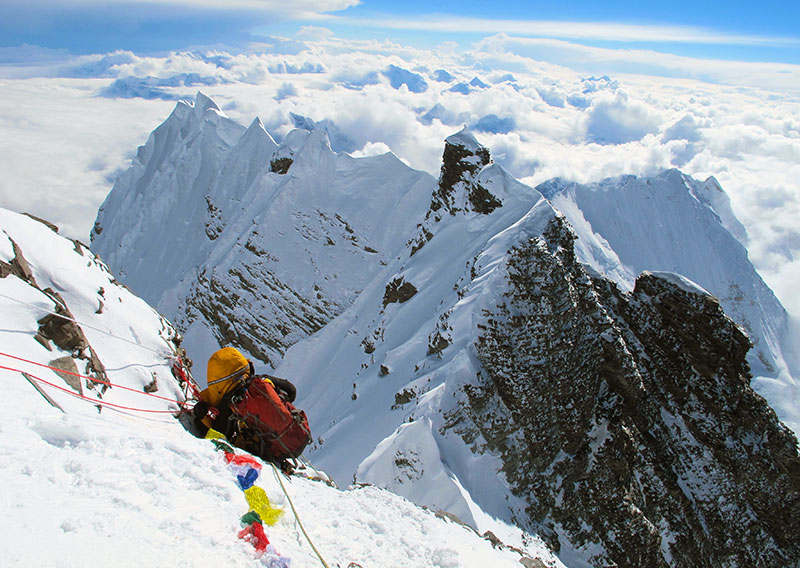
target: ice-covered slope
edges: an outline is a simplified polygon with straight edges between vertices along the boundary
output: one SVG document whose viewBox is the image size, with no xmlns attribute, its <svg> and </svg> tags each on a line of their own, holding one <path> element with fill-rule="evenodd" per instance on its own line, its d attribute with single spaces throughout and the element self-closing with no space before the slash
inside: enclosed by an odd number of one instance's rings
<svg viewBox="0 0 800 568">
<path fill-rule="evenodd" d="M 748 357 L 756 389 L 769 399 L 780 415 L 796 431 L 800 430 L 800 390 L 797 383 L 800 372 L 796 360 L 796 346 L 790 345 L 788 314 L 750 262 L 745 247 L 747 237 L 745 230 L 732 213 L 727 196 L 713 177 L 701 183 L 673 169 L 645 179 L 625 176 L 587 185 L 552 180 L 537 187 L 567 217 L 579 236 L 577 248 L 580 259 L 629 290 L 636 278 L 644 270 L 677 272 L 694 281 L 719 299 L 726 313 L 745 329 L 753 345 Z M 609 263 L 603 260 L 610 256 L 619 262 Z"/>
<path fill-rule="evenodd" d="M 211 563 L 227 566 L 259 566 L 253 547 L 238 538 L 241 517 L 249 508 L 235 476 L 211 443 L 190 436 L 171 415 L 182 395 L 171 374 L 170 362 L 175 353 L 175 331 L 145 303 L 117 284 L 107 269 L 81 244 L 59 237 L 50 227 L 27 217 L 0 209 L 0 312 L 4 317 L 0 336 L 0 376 L 3 382 L 0 471 L 3 479 L 0 554 L 9 566 L 197 566 Z M 447 518 L 372 486 L 343 491 L 301 477 L 283 481 L 305 528 L 328 565 L 451 567 L 460 566 L 562 566 L 541 542 L 530 536 L 524 551 L 502 546 Z M 269 467 L 265 466 L 257 483 L 285 514 L 267 533 L 278 552 L 297 566 L 321 565 L 299 530 L 287 498 Z M 47 350 L 39 321 L 56 309 L 55 293 L 74 318 L 87 345 L 64 352 L 52 339 Z M 56 359 L 73 359 L 79 374 L 93 374 L 86 369 L 88 350 L 104 365 L 105 378 L 115 385 L 100 392 L 102 388 L 43 367 Z M 21 373 L 30 373 L 43 390 L 61 410 L 50 404 Z M 45 329 L 63 343 L 72 335 L 54 333 L 52 326 Z"/>
<path fill-rule="evenodd" d="M 151 302 L 186 331 L 186 345 L 202 360 L 221 343 L 235 343 L 266 364 L 278 363 L 287 346 L 319 329 L 343 310 L 401 249 L 426 209 L 435 180 L 428 175 L 408 168 L 392 154 L 358 159 L 331 151 L 325 131 L 294 130 L 278 148 L 256 119 L 247 131 L 234 125 L 207 99 L 199 94 L 194 105 L 180 102 L 168 120 L 153 133 L 130 169 L 116 183 L 99 213 L 92 246 L 132 289 Z"/>
</svg>

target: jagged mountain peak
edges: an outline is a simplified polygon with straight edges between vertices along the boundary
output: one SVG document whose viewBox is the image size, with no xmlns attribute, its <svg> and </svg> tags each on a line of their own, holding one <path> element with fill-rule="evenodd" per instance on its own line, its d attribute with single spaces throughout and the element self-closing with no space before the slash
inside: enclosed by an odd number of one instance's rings
<svg viewBox="0 0 800 568">
<path fill-rule="evenodd" d="M 205 115 L 206 111 L 211 110 L 222 113 L 220 107 L 209 97 L 200 91 L 199 90 L 196 94 L 193 106 L 195 113 L 201 116 Z"/>
<path fill-rule="evenodd" d="M 278 146 L 257 120 L 246 131 L 237 124 L 236 137 L 220 136 L 221 129 L 233 133 L 222 113 L 218 122 L 197 122 L 193 116 L 167 119 L 148 140 L 146 158 L 119 177 L 100 212 L 92 246 L 141 294 L 185 327 L 188 345 L 194 343 L 202 353 L 210 354 L 214 343 L 234 342 L 265 363 L 277 361 L 292 342 L 314 332 L 348 306 L 366 283 L 400 247 L 430 197 L 434 181 L 429 175 L 410 169 L 394 156 L 356 158 L 332 151 L 326 130 L 293 129 Z M 335 248 L 348 254 L 328 259 L 319 252 Z M 105 219 L 110 215 L 118 219 L 110 229 Z M 213 339 L 200 329 L 215 329 Z M 247 337 L 254 332 L 258 340 Z"/>
<path fill-rule="evenodd" d="M 247 130 L 243 136 L 247 136 L 249 132 L 251 136 L 256 134 L 253 133 L 257 133 L 258 136 L 265 137 L 269 140 L 271 140 L 277 148 L 277 144 L 272 137 L 267 131 L 260 117 L 255 117 L 251 123 L 248 127 Z"/>
</svg>

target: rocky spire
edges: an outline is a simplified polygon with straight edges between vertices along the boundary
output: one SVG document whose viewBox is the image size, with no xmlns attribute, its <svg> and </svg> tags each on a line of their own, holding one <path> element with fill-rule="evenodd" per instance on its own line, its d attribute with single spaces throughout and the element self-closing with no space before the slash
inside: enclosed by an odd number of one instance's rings
<svg viewBox="0 0 800 568">
<path fill-rule="evenodd" d="M 490 193 L 477 179 L 481 169 L 491 163 L 490 151 L 480 144 L 465 126 L 461 131 L 445 139 L 442 167 L 437 188 L 432 196 L 431 211 L 437 217 L 442 210 L 454 215 L 459 211 L 475 211 L 479 213 L 488 214 L 502 205 L 499 199 Z"/>
</svg>

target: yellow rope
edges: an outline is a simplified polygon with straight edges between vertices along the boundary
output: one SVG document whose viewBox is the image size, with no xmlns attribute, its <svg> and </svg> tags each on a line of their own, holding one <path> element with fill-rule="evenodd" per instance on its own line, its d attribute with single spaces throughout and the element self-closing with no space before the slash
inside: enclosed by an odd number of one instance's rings
<svg viewBox="0 0 800 568">
<path fill-rule="evenodd" d="M 311 540 L 302 523 L 295 507 L 284 485 L 277 468 L 273 462 L 269 462 L 273 469 L 274 474 L 280 485 L 282 490 L 288 501 L 292 511 L 303 534 L 320 561 L 324 568 L 329 568 L 329 567 Z"/>
</svg>

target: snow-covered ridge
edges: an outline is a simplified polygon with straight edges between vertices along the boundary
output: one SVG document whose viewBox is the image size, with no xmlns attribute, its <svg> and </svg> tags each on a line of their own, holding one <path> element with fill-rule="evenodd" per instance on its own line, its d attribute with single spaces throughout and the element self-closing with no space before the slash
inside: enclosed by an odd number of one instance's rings
<svg viewBox="0 0 800 568">
<path fill-rule="evenodd" d="M 719 299 L 727 314 L 745 329 L 753 345 L 748 358 L 754 378 L 754 387 L 771 402 L 781 417 L 796 431 L 800 430 L 800 392 L 798 388 L 797 347 L 789 340 L 789 317 L 782 305 L 749 261 L 746 248 L 747 234 L 732 212 L 727 196 L 713 177 L 702 183 L 673 169 L 647 179 L 625 176 L 587 185 L 552 180 L 537 187 L 569 220 L 579 237 L 577 247 L 581 260 L 629 290 L 642 270 L 679 273 Z"/>
<path fill-rule="evenodd" d="M 223 116 L 202 94 L 194 104 L 179 103 L 172 115 L 154 132 L 129 170 L 119 178 L 99 213 L 92 246 L 128 285 L 182 327 L 197 359 L 206 359 L 219 343 L 233 342 L 267 364 L 276 364 L 288 346 L 320 328 L 349 305 L 371 279 L 384 270 L 388 260 L 396 256 L 426 208 L 434 181 L 429 175 L 408 168 L 392 154 L 362 158 L 332 152 L 325 131 L 295 130 L 278 147 L 256 119 L 247 131 Z"/>
<path fill-rule="evenodd" d="M 175 332 L 170 324 L 116 281 L 105 266 L 81 244 L 61 237 L 43 223 L 0 208 L 0 311 L 4 315 L 0 336 L 0 375 L 4 388 L 0 449 L 4 489 L 0 552 L 7 564 L 17 566 L 107 565 L 122 566 L 198 566 L 210 562 L 228 566 L 259 565 L 253 547 L 238 538 L 241 517 L 249 508 L 235 476 L 211 443 L 191 437 L 171 415 L 183 398 L 169 368 L 175 352 Z M 489 535 L 485 538 L 440 513 L 422 509 L 389 492 L 370 486 L 343 491 L 301 477 L 283 481 L 315 546 L 331 566 L 355 563 L 364 566 L 520 566 L 522 561 L 563 567 L 542 543 L 532 539 L 524 551 L 505 546 Z M 60 349 L 50 341 L 50 351 L 36 338 L 41 320 L 58 307 L 50 295 L 57 292 L 71 311 L 114 385 L 104 390 L 42 366 L 59 357 L 72 359 L 76 353 Z M 266 531 L 276 550 L 294 566 L 317 566 L 320 561 L 299 531 L 286 495 L 266 464 L 257 484 L 265 490 L 272 504 L 284 510 L 282 518 Z M 52 405 L 22 376 L 23 371 L 48 383 L 33 379 L 58 408 Z"/>
<path fill-rule="evenodd" d="M 756 382 L 784 419 L 792 420 L 797 389 L 788 366 L 767 366 L 780 361 L 781 309 L 750 309 L 758 303 L 759 279 L 742 246 L 745 238 L 716 182 L 701 183 L 673 170 L 648 178 L 620 177 L 590 187 L 592 199 L 580 200 L 583 189 L 555 180 L 534 190 L 510 176 L 466 130 L 447 139 L 440 179 L 408 169 L 391 154 L 361 159 L 332 152 L 323 130 L 296 130 L 267 160 L 254 159 L 261 169 L 246 190 L 213 184 L 189 190 L 179 183 L 181 167 L 166 162 L 159 193 L 185 193 L 214 206 L 198 218 L 190 208 L 172 212 L 184 225 L 214 227 L 195 248 L 209 251 L 181 284 L 164 291 L 159 304 L 172 307 L 198 360 L 222 342 L 237 344 L 299 384 L 299 405 L 307 410 L 317 440 L 309 455 L 342 484 L 356 479 L 380 485 L 427 506 L 447 509 L 482 532 L 489 529 L 507 542 L 522 543 L 529 533 L 541 533 L 577 565 L 627 558 L 636 551 L 618 551 L 609 535 L 626 529 L 626 519 L 603 520 L 604 510 L 587 506 L 579 489 L 563 496 L 580 507 L 581 527 L 566 521 L 555 470 L 566 476 L 615 479 L 610 453 L 622 451 L 617 463 L 634 462 L 635 456 L 616 446 L 608 411 L 634 405 L 647 389 L 654 389 L 647 419 L 668 435 L 670 424 L 717 424 L 736 432 L 731 446 L 745 455 L 750 450 L 737 420 L 711 404 L 686 412 L 675 400 L 705 399 L 704 382 L 689 394 L 693 374 L 745 397 L 747 405 L 756 398 L 747 388 L 746 339 L 702 289 L 720 298 L 729 314 L 763 349 L 751 357 L 751 367 L 780 375 L 782 391 L 769 390 L 777 381 Z M 149 224 L 130 227 L 131 246 L 119 259 L 123 268 L 148 258 L 146 231 L 158 234 L 162 243 L 171 243 L 173 228 Z M 673 533 L 688 539 L 677 515 L 659 522 L 651 508 L 635 520 L 659 525 L 661 545 L 645 546 L 648 558 L 668 559 Z M 689 503 L 714 471 L 728 488 L 736 487 L 724 459 L 713 459 L 683 502 L 693 522 L 707 514 Z M 693 441 L 669 434 L 676 451 L 665 454 L 643 435 L 640 444 L 670 467 L 696 469 L 682 461 Z M 759 402 L 756 437 L 769 430 L 784 442 L 791 438 Z M 196 145 L 177 140 L 169 149 L 190 169 L 196 166 Z M 635 474 L 654 479 L 652 503 L 681 497 L 655 486 L 663 479 L 643 466 Z M 559 448 L 537 446 L 551 435 L 536 413 L 560 424 Z M 101 226 L 129 226 L 126 213 L 104 207 Z M 248 196 L 228 214 L 216 213 L 232 191 Z M 676 323 L 659 311 L 672 300 L 686 315 Z M 698 330 L 703 334 L 699 356 L 682 339 Z M 623 483 L 611 483 L 604 495 L 636 495 Z M 111 193 L 132 194 L 140 176 L 134 175 Z M 673 358 L 664 357 L 656 326 L 663 326 Z M 102 231 L 93 243 L 99 251 L 116 246 Z M 726 305 L 725 286 L 739 282 L 741 292 Z M 745 517 L 753 495 L 743 491 L 739 509 Z M 709 547 L 731 535 L 717 525 Z M 496 357 L 487 337 L 506 348 L 504 358 Z M 535 401 L 525 409 L 514 408 L 514 396 Z M 659 391 L 666 378 L 679 394 Z M 586 388 L 571 391 L 578 375 Z M 222 149 L 216 159 L 224 164 L 228 150 Z M 631 507 L 647 508 L 633 497 Z M 709 363 L 708 352 L 722 354 Z"/>
</svg>

